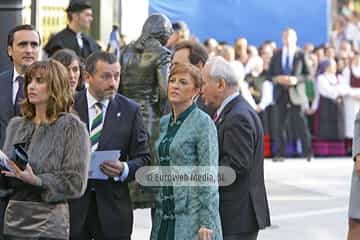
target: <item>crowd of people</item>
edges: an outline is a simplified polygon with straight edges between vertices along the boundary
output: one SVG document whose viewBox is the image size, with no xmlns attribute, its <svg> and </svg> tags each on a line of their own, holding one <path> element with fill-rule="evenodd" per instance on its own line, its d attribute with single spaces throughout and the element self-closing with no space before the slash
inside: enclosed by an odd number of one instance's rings
<svg viewBox="0 0 360 240">
<path fill-rule="evenodd" d="M 205 239 L 257 239 L 258 231 L 270 225 L 270 217 L 264 181 L 263 162 L 263 132 L 261 122 L 257 114 L 240 94 L 238 76 L 232 65 L 221 56 L 209 59 L 207 50 L 199 43 L 183 40 L 183 34 L 176 36 L 185 24 L 173 25 L 166 16 L 159 14 L 148 16 L 139 39 L 124 47 L 120 56 L 100 49 L 94 40 L 83 33 L 90 25 L 92 18 L 92 7 L 84 2 L 71 2 L 67 9 L 69 24 L 65 29 L 53 35 L 44 48 L 45 55 L 44 60 L 39 60 L 41 45 L 39 32 L 31 25 L 16 25 L 8 34 L 7 53 L 14 66 L 0 74 L 0 80 L 3 84 L 1 97 L 0 130 L 1 148 L 8 157 L 3 160 L 0 178 L 0 239 L 108 239 L 127 240 L 131 238 L 133 224 L 133 210 L 137 208 L 151 208 L 153 225 L 150 239 Z M 148 165 L 175 168 L 179 166 L 198 167 L 215 178 L 212 183 L 199 186 L 170 184 L 165 186 L 147 187 L 134 180 L 138 169 Z M 220 187 L 217 179 L 221 166 L 228 166 L 234 174 L 234 180 Z M 165 45 L 174 42 L 172 47 Z M 103 176 L 94 176 L 94 172 Z"/>
<path fill-rule="evenodd" d="M 101 48 L 94 39 L 84 33 L 90 26 L 92 19 L 91 4 L 72 0 L 66 11 L 69 23 L 65 29 L 53 35 L 43 48 L 45 60 L 39 61 L 41 45 L 39 32 L 31 25 L 16 25 L 8 34 L 7 53 L 14 66 L 0 74 L 0 102 L 3 107 L 0 113 L 0 148 L 10 157 L 0 174 L 0 239 L 131 239 L 134 208 L 151 208 L 151 240 L 201 239 L 248 240 L 257 239 L 258 231 L 270 225 L 270 215 L 264 180 L 264 156 L 272 157 L 274 161 L 281 161 L 290 156 L 301 156 L 310 161 L 316 156 L 338 156 L 351 155 L 352 138 L 357 150 L 359 134 L 354 135 L 354 124 L 360 105 L 360 55 L 356 31 L 359 24 L 351 16 L 345 27 L 342 17 L 336 22 L 330 43 L 316 46 L 310 43 L 298 48 L 296 29 L 288 28 L 282 32 L 282 46 L 278 48 L 274 41 L 266 41 L 258 47 L 249 45 L 246 38 L 240 37 L 232 44 L 209 38 L 202 45 L 192 34 L 184 21 L 172 23 L 163 14 L 154 14 L 148 17 L 138 39 L 120 48 L 118 28 L 114 25 L 107 50 Z M 209 174 L 217 174 L 221 167 L 230 167 L 235 175 L 234 181 L 225 185 L 187 186 L 167 185 L 154 188 L 142 185 L 136 180 L 136 174 L 143 166 L 159 166 L 168 169 L 180 166 L 211 167 Z M 93 170 L 92 161 L 96 153 L 116 151 L 119 157 L 115 159 L 105 159 Z M 25 167 L 17 164 L 19 145 L 27 162 Z M 100 171 L 105 177 L 101 179 L 92 177 L 93 171 Z M 350 219 L 357 219 L 356 210 L 351 210 Z M 353 180 L 360 168 L 355 163 Z M 352 227 L 356 230 L 357 221 L 351 220 Z M 358 154 L 354 151 L 355 161 Z"/>
<path fill-rule="evenodd" d="M 266 41 L 257 48 L 253 46 L 248 46 L 245 38 L 238 38 L 234 46 L 218 44 L 215 39 L 208 39 L 205 43 L 210 53 L 214 55 L 220 55 L 234 64 L 239 73 L 241 84 L 241 92 L 251 105 L 260 115 L 265 132 L 265 156 L 272 157 L 277 161 L 279 157 L 300 156 L 307 157 L 309 161 L 314 156 L 342 156 L 351 154 L 351 141 L 353 137 L 355 116 L 360 106 L 359 93 L 359 88 L 357 84 L 359 63 L 359 54 L 353 42 L 345 39 L 339 42 L 339 47 L 329 43 L 318 46 L 309 43 L 304 45 L 303 50 L 296 46 L 297 35 L 294 29 L 287 29 L 283 34 L 282 39 L 284 44 L 282 48 L 276 48 L 276 44 L 272 41 Z M 277 78 L 280 74 L 287 78 Z M 285 53 L 289 48 L 289 54 Z"/>
</svg>

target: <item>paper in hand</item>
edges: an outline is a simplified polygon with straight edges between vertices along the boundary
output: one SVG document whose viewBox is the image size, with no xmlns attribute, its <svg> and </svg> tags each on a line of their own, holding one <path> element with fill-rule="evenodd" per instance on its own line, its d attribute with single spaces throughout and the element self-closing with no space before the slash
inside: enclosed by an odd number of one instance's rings
<svg viewBox="0 0 360 240">
<path fill-rule="evenodd" d="M 109 177 L 102 172 L 100 168 L 100 166 L 104 161 L 111 160 L 117 160 L 119 159 L 121 154 L 119 150 L 112 150 L 108 151 L 96 151 L 91 153 L 91 158 L 90 167 L 88 175 L 88 178 L 91 179 L 105 180 L 109 178 Z"/>
</svg>

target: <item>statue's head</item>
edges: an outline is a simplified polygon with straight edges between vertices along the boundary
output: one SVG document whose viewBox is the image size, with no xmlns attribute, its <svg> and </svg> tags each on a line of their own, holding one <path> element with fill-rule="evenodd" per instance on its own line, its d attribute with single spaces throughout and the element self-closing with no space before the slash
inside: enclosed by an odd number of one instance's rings
<svg viewBox="0 0 360 240">
<path fill-rule="evenodd" d="M 148 35 L 158 40 L 162 45 L 166 44 L 168 39 L 173 32 L 172 26 L 170 21 L 165 15 L 161 14 L 153 14 L 148 17 L 143 26 L 142 31 L 142 35 Z"/>
</svg>

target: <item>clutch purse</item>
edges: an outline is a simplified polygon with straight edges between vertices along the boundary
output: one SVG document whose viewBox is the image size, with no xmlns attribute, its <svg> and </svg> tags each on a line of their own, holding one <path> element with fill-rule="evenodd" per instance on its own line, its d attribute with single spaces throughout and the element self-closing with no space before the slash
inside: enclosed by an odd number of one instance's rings
<svg viewBox="0 0 360 240">
<path fill-rule="evenodd" d="M 49 238 L 64 239 L 69 239 L 70 225 L 69 207 L 67 203 L 50 203 L 26 201 L 10 200 L 6 208 L 4 215 L 4 225 L 3 229 L 4 233 L 17 239 L 16 237 L 27 239 Z"/>
<path fill-rule="evenodd" d="M 28 162 L 28 156 L 23 143 L 16 143 L 18 144 L 14 144 L 14 147 L 10 157 L 11 160 L 15 162 L 15 163 L 22 171 L 25 169 Z"/>
</svg>

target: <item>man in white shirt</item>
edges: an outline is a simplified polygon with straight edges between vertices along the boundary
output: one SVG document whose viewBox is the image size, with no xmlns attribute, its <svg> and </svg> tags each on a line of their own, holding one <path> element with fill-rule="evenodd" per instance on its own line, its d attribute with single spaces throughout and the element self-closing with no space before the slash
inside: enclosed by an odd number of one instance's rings
<svg viewBox="0 0 360 240">
<path fill-rule="evenodd" d="M 13 28 L 8 34 L 7 51 L 9 57 L 13 64 L 13 68 L 12 68 L 0 73 L 0 119 L 0 149 L 2 149 L 4 143 L 7 124 L 12 117 L 20 114 L 20 102 L 24 96 L 24 91 L 23 86 L 24 80 L 23 78 L 26 68 L 38 59 L 40 43 L 40 36 L 33 26 L 29 25 L 20 25 Z M 7 203 L 6 199 L 0 198 L 0 239 L 2 239 L 4 214 Z M 3 181 L 0 181 L 2 186 Z"/>
<path fill-rule="evenodd" d="M 272 137 L 278 149 L 274 154 L 273 160 L 283 160 L 286 155 L 286 146 L 291 140 L 295 141 L 299 138 L 302 145 L 302 153 L 304 158 L 305 156 L 309 162 L 312 157 L 311 136 L 307 124 L 307 120 L 302 108 L 306 103 L 307 100 L 305 92 L 305 82 L 308 78 L 310 73 L 303 53 L 301 49 L 297 48 L 297 35 L 294 29 L 288 28 L 282 34 L 283 48 L 276 52 L 274 54 L 271 60 L 267 79 L 272 80 L 274 87 L 274 110 L 277 118 L 274 121 L 274 133 Z M 297 139 L 287 139 L 287 132 L 290 128 L 293 132 Z M 289 128 L 289 124 L 294 127 Z"/>
<path fill-rule="evenodd" d="M 133 219 L 132 206 L 129 194 L 128 183 L 134 180 L 137 169 L 149 162 L 150 156 L 147 133 L 143 123 L 140 105 L 133 101 L 117 93 L 120 79 L 120 65 L 113 54 L 98 51 L 90 55 L 86 61 L 85 78 L 89 84 L 88 88 L 78 93 L 75 99 L 74 109 L 78 114 L 81 120 L 88 126 L 92 151 L 117 151 L 121 154 L 119 159 L 110 159 L 101 165 L 100 170 L 109 178 L 105 180 L 89 179 L 85 194 L 80 198 L 70 202 L 70 231 L 71 239 L 78 240 L 98 239 L 111 240 L 129 240 L 132 232 Z"/>
<path fill-rule="evenodd" d="M 20 25 L 10 30 L 8 35 L 7 52 L 9 57 L 13 64 L 13 68 L 0 73 L 0 81 L 1 85 L 0 92 L 0 103 L 1 107 L 0 114 L 0 149 L 3 146 L 5 137 L 5 130 L 9 120 L 13 117 L 20 114 L 20 102 L 24 97 L 24 92 L 23 85 L 24 81 L 23 77 L 27 66 L 38 60 L 40 44 L 40 36 L 33 26 L 29 25 Z"/>
</svg>

